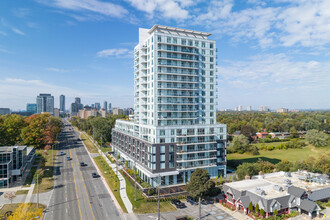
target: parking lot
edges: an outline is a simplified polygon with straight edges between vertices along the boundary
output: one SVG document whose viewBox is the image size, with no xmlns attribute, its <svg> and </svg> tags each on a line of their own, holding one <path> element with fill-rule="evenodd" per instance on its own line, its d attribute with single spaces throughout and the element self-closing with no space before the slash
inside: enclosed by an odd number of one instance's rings
<svg viewBox="0 0 330 220">
<path fill-rule="evenodd" d="M 201 214 L 201 218 L 207 220 L 237 220 L 234 217 L 229 215 L 225 212 L 214 205 L 213 204 L 209 204 L 207 205 L 202 205 L 201 210 L 202 210 Z M 183 216 L 189 216 L 195 218 L 193 219 L 197 219 L 199 215 L 198 206 L 199 205 L 191 205 L 185 201 L 184 202 L 186 206 L 187 207 L 178 210 L 174 212 L 161 213 L 161 219 L 164 220 L 175 220 L 177 216 L 178 217 Z M 157 219 L 157 213 L 154 213 L 150 214 L 138 215 L 139 219 L 144 220 L 148 220 Z"/>
</svg>

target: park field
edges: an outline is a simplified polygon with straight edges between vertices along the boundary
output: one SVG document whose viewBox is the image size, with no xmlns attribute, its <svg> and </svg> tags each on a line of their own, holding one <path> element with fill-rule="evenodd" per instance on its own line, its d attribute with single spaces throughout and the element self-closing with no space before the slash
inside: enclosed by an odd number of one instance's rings
<svg viewBox="0 0 330 220">
<path fill-rule="evenodd" d="M 235 153 L 233 154 L 227 154 L 227 161 L 230 163 L 231 160 L 239 160 L 242 162 L 256 162 L 259 158 L 265 161 L 268 161 L 275 164 L 279 162 L 283 159 L 285 159 L 291 162 L 299 161 L 307 159 L 310 156 L 317 158 L 322 155 L 330 155 L 330 148 L 329 146 L 325 147 L 320 147 L 318 148 L 311 145 L 309 145 L 301 149 L 287 149 L 268 151 L 263 150 L 259 150 L 260 155 L 242 154 Z"/>
</svg>

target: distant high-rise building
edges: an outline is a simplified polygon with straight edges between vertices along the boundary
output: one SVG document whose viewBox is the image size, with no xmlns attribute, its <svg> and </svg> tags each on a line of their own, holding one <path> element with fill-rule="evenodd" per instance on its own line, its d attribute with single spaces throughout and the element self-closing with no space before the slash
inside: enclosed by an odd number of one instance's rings
<svg viewBox="0 0 330 220">
<path fill-rule="evenodd" d="M 33 103 L 28 103 L 26 107 L 26 111 L 32 114 L 36 114 L 37 110 L 37 104 Z"/>
<path fill-rule="evenodd" d="M 42 113 L 47 112 L 53 115 L 54 113 L 54 97 L 49 94 L 39 94 L 41 95 L 37 96 L 36 102 L 37 106 L 37 112 L 38 114 Z"/>
<path fill-rule="evenodd" d="M 76 97 L 75 100 L 75 102 L 71 104 L 71 110 L 70 114 L 72 118 L 72 116 L 77 116 L 77 115 L 79 111 L 79 110 L 83 109 L 83 104 L 81 104 L 81 99 L 78 97 Z"/>
<path fill-rule="evenodd" d="M 95 108 L 98 110 L 102 109 L 101 108 L 101 104 L 99 103 L 95 103 Z"/>
<path fill-rule="evenodd" d="M 91 108 L 95 108 L 95 104 L 91 104 Z"/>
<path fill-rule="evenodd" d="M 238 111 L 243 111 L 243 106 L 241 105 L 238 106 Z"/>
<path fill-rule="evenodd" d="M 104 101 L 103 109 L 104 109 L 107 114 L 108 111 L 108 106 L 107 101 Z"/>
<path fill-rule="evenodd" d="M 81 99 L 79 97 L 75 97 L 75 103 L 80 104 L 81 104 Z"/>
<path fill-rule="evenodd" d="M 110 103 L 108 104 L 109 108 L 109 112 L 112 108 L 112 104 Z"/>
<path fill-rule="evenodd" d="M 252 107 L 251 106 L 247 106 L 247 111 L 251 111 L 252 109 Z"/>
<path fill-rule="evenodd" d="M 264 106 L 264 111 L 269 112 L 270 111 L 270 107 L 268 106 Z"/>
<path fill-rule="evenodd" d="M 238 111 L 238 107 L 235 107 L 234 111 Z"/>
<path fill-rule="evenodd" d="M 193 172 L 198 168 L 207 170 L 211 178 L 226 175 L 226 125 L 216 123 L 216 41 L 207 38 L 212 34 L 203 32 L 157 25 L 150 29 L 139 28 L 139 43 L 134 49 L 134 121 L 116 120 L 115 127 L 112 131 L 112 144 L 115 154 L 125 158 L 129 167 L 138 169 L 138 175 L 152 186 L 184 184 L 188 182 Z M 113 113 L 120 113 L 114 107 Z M 162 179 L 160 184 L 158 180 L 159 174 Z"/>
<path fill-rule="evenodd" d="M 60 113 L 65 113 L 65 96 L 64 95 L 60 95 Z"/>
<path fill-rule="evenodd" d="M 260 105 L 259 110 L 259 111 L 263 111 L 264 110 L 262 105 L 261 107 Z"/>
<path fill-rule="evenodd" d="M 3 115 L 10 114 L 10 109 L 8 108 L 0 108 L 0 115 Z"/>
</svg>

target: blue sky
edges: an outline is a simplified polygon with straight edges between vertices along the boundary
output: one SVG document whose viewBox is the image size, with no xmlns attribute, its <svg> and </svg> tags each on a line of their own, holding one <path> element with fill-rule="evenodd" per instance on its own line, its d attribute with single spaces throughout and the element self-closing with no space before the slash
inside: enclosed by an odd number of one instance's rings
<svg viewBox="0 0 330 220">
<path fill-rule="evenodd" d="M 107 101 L 118 107 L 133 107 L 133 64 L 132 51 L 138 40 L 138 27 L 151 28 L 155 23 L 213 33 L 211 38 L 217 40 L 219 85 L 219 109 L 232 108 L 239 105 L 251 105 L 253 109 L 258 109 L 260 105 L 269 106 L 273 109 L 283 107 L 294 109 L 306 108 L 321 109 L 330 108 L 330 0 L 275 0 L 271 1 L 251 0 L 129 0 L 20 0 L 1 0 L 0 5 L 0 107 L 8 107 L 14 110 L 25 109 L 26 103 L 35 102 L 35 97 L 40 93 L 50 93 L 55 96 L 55 105 L 58 106 L 59 94 L 65 94 L 67 99 L 67 107 L 78 95 L 84 104 Z"/>
</svg>

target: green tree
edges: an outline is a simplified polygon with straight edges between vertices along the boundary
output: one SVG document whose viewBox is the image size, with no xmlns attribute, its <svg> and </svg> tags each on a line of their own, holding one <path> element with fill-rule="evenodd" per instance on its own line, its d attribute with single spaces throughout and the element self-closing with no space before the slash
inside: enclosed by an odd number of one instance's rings
<svg viewBox="0 0 330 220">
<path fill-rule="evenodd" d="M 251 201 L 249 204 L 249 208 L 248 208 L 251 213 L 253 210 L 253 205 Z"/>
<path fill-rule="evenodd" d="M 252 139 L 251 136 L 254 136 L 256 133 L 256 128 L 250 125 L 244 125 L 246 126 L 242 126 L 241 130 L 241 134 L 248 138 L 251 142 Z"/>
<path fill-rule="evenodd" d="M 285 159 L 281 159 L 283 160 L 275 165 L 275 166 L 278 171 L 282 171 L 289 172 L 292 166 L 292 163 Z"/>
<path fill-rule="evenodd" d="M 236 152 L 240 153 L 244 153 L 249 144 L 249 142 L 248 138 L 241 134 L 241 135 L 236 136 L 233 138 L 233 142 L 232 142 L 231 146 L 234 150 Z"/>
<path fill-rule="evenodd" d="M 2 127 L 5 138 L 3 140 L 5 141 L 0 145 L 14 145 L 20 142 L 21 140 L 20 134 L 22 129 L 25 127 L 25 123 L 23 117 L 19 115 L 13 114 L 8 116 L 7 116 L 3 122 Z"/>
<path fill-rule="evenodd" d="M 253 175 L 257 175 L 259 171 L 257 165 L 256 167 L 254 163 L 244 163 L 240 165 L 237 168 L 236 172 L 235 172 L 239 180 L 240 180 L 244 179 L 246 175 L 253 176 Z"/>
<path fill-rule="evenodd" d="M 328 143 L 328 135 L 322 132 L 315 129 L 311 130 L 308 130 L 306 134 L 306 140 L 311 144 L 317 147 L 324 146 L 326 146 Z"/>
<path fill-rule="evenodd" d="M 319 130 L 321 124 L 318 121 L 311 118 L 305 118 L 307 119 L 303 119 L 301 123 L 302 129 L 304 129 L 306 131 L 310 130 L 315 129 Z"/>
<path fill-rule="evenodd" d="M 259 209 L 259 204 L 257 203 L 255 207 L 255 210 L 258 214 L 260 210 Z"/>
<path fill-rule="evenodd" d="M 221 174 L 219 180 L 220 184 L 223 184 L 223 176 Z"/>
<path fill-rule="evenodd" d="M 186 184 L 185 189 L 188 193 L 191 196 L 196 198 L 197 197 L 203 197 L 207 195 L 214 187 L 214 182 L 211 180 L 207 170 L 202 169 L 198 168 L 191 174 L 189 182 Z"/>
<path fill-rule="evenodd" d="M 276 217 L 278 214 L 278 213 L 277 209 L 275 209 L 274 214 Z"/>
<path fill-rule="evenodd" d="M 265 211 L 262 209 L 260 209 L 260 215 L 265 216 Z"/>
<path fill-rule="evenodd" d="M 297 131 L 295 127 L 291 127 L 290 130 L 290 137 L 293 138 L 299 138 L 298 132 Z"/>
</svg>

